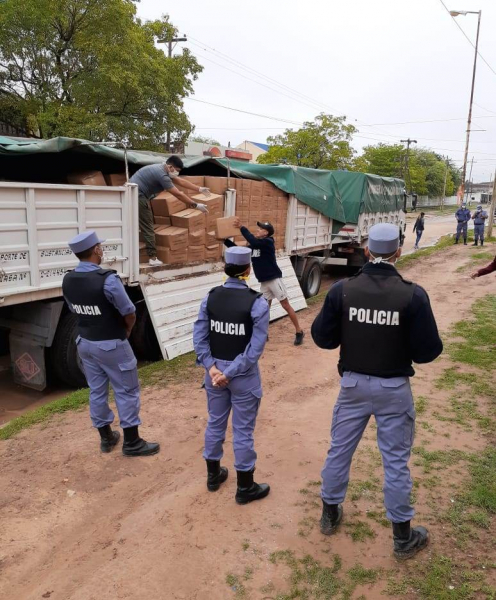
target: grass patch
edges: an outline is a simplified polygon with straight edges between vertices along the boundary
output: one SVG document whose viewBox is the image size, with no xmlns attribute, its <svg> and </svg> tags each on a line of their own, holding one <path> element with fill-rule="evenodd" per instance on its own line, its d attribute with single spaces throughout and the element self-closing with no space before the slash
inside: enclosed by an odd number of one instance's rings
<svg viewBox="0 0 496 600">
<path fill-rule="evenodd" d="M 307 305 L 310 306 L 323 302 L 328 292 L 328 290 L 323 291 L 325 292 L 320 292 L 320 293 L 312 297 L 306 299 Z"/>
<path fill-rule="evenodd" d="M 345 525 L 348 533 L 351 537 L 354 542 L 363 542 L 368 538 L 372 539 L 376 537 L 375 533 L 368 523 L 361 521 L 355 521 L 357 522 L 347 523 Z"/>
<path fill-rule="evenodd" d="M 226 582 L 229 587 L 235 592 L 235 596 L 236 600 L 240 600 L 246 598 L 246 587 L 242 584 L 237 576 L 233 574 L 228 574 L 226 577 Z"/>
<path fill-rule="evenodd" d="M 376 582 L 380 574 L 380 569 L 365 569 L 361 564 L 357 564 L 350 569 L 347 573 L 351 581 L 357 585 L 372 584 Z"/>
<path fill-rule="evenodd" d="M 415 401 L 415 409 L 417 416 L 420 415 L 424 414 L 427 408 L 428 403 L 427 399 L 423 396 L 419 396 Z"/>
<path fill-rule="evenodd" d="M 490 370 L 496 362 L 496 295 L 489 295 L 473 303 L 474 319 L 457 322 L 452 328 L 450 333 L 454 337 L 463 338 L 463 341 L 456 341 L 448 345 L 447 351 L 453 362 L 460 363 L 460 362 L 484 369 Z"/>
<path fill-rule="evenodd" d="M 420 259 L 425 258 L 432 255 L 453 245 L 453 235 L 448 235 L 440 238 L 437 243 L 433 246 L 419 250 L 414 253 L 404 256 L 400 257 L 395 266 L 400 269 L 411 265 Z"/>
<path fill-rule="evenodd" d="M 485 372 L 473 373 L 475 372 L 462 372 L 456 367 L 451 367 L 444 370 L 443 374 L 436 382 L 436 387 L 443 389 L 457 389 L 461 385 L 468 389 L 472 397 L 485 396 L 492 399 L 496 399 L 496 387 L 488 382 L 489 373 Z"/>
<path fill-rule="evenodd" d="M 369 518 L 373 520 L 379 524 L 384 527 L 389 528 L 391 527 L 391 522 L 387 519 L 385 511 L 380 512 L 378 511 L 367 511 L 366 514 L 367 518 Z"/>
<path fill-rule="evenodd" d="M 379 489 L 379 481 L 376 477 L 372 480 L 362 481 L 350 481 L 348 488 L 348 492 L 352 501 L 358 501 L 362 496 L 370 498 L 375 496 L 375 494 Z"/>
<path fill-rule="evenodd" d="M 465 452 L 455 449 L 443 451 L 441 450 L 433 451 L 429 451 L 422 447 L 413 447 L 413 453 L 418 457 L 415 463 L 416 466 L 421 466 L 426 474 L 435 470 L 439 470 L 445 467 L 453 465 L 462 460 L 467 459 L 467 455 Z"/>
<path fill-rule="evenodd" d="M 24 429 L 51 419 L 53 415 L 81 409 L 89 404 L 89 389 L 85 388 L 72 392 L 65 397 L 60 398 L 26 413 L 12 420 L 0 429 L 0 440 L 6 440 L 12 437 Z M 139 369 L 140 384 L 142 388 L 151 386 L 166 387 L 169 383 L 184 379 L 187 370 L 195 365 L 195 353 L 189 353 L 168 361 L 160 361 L 145 365 Z"/>
<path fill-rule="evenodd" d="M 462 273 L 472 269 L 475 267 L 480 266 L 484 263 L 492 260 L 495 254 L 488 252 L 481 252 L 476 252 L 471 254 L 469 263 L 461 266 L 456 269 L 456 273 Z"/>
</svg>

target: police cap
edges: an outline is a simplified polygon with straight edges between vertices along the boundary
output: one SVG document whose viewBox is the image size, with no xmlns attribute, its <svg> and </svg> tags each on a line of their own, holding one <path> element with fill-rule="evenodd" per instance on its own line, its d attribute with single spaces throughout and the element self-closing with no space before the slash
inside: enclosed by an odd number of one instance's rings
<svg viewBox="0 0 496 600">
<path fill-rule="evenodd" d="M 251 261 L 251 249 L 246 247 L 233 246 L 226 249 L 225 254 L 225 260 L 226 264 L 238 265 L 243 266 L 248 266 Z"/>
<path fill-rule="evenodd" d="M 393 254 L 399 248 L 399 226 L 387 223 L 380 223 L 371 227 L 369 231 L 368 248 L 372 254 Z"/>
<path fill-rule="evenodd" d="M 70 240 L 68 244 L 73 253 L 76 254 L 83 252 L 95 246 L 100 243 L 102 243 L 106 240 L 100 240 L 95 231 L 90 230 L 79 234 L 71 240 Z"/>
</svg>

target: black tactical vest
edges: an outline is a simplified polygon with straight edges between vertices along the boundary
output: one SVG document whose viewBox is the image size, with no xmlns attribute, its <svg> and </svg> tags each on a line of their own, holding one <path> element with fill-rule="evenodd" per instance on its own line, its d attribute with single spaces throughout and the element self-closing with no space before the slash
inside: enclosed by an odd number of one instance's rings
<svg viewBox="0 0 496 600">
<path fill-rule="evenodd" d="M 407 313 L 416 285 L 404 280 L 398 275 L 385 274 L 379 270 L 360 273 L 356 276 L 343 282 L 343 306 L 341 326 L 341 346 L 339 366 L 339 372 L 352 371 L 382 377 L 391 377 L 403 375 L 412 376 L 414 373 L 409 349 Z"/>
<path fill-rule="evenodd" d="M 251 316 L 251 310 L 255 300 L 262 295 L 249 288 L 227 288 L 222 285 L 211 290 L 207 303 L 207 309 L 209 317 L 209 337 L 211 353 L 214 358 L 222 360 L 231 361 L 244 352 L 251 339 L 253 331 L 253 322 Z"/>
<path fill-rule="evenodd" d="M 71 304 L 78 319 L 78 333 L 82 338 L 92 341 L 98 341 L 118 339 L 122 340 L 126 339 L 126 331 L 123 319 L 119 312 L 106 298 L 104 292 L 104 286 L 106 278 L 117 271 L 100 269 L 87 272 L 70 271 L 64 277 L 62 287 L 64 296 Z"/>
</svg>

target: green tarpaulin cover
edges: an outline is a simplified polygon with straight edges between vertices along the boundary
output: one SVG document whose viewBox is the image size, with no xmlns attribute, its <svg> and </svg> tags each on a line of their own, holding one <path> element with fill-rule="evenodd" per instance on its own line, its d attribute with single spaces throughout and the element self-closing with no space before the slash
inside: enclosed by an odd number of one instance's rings
<svg viewBox="0 0 496 600">
<path fill-rule="evenodd" d="M 260 165 L 222 158 L 184 156 L 183 160 L 186 170 L 194 168 L 196 172 L 201 172 L 201 166 L 212 163 L 240 177 L 269 181 L 285 192 L 294 195 L 302 202 L 336 221 L 335 231 L 344 223 L 357 223 L 360 214 L 364 212 L 390 212 L 403 208 L 403 195 L 404 183 L 401 179 L 387 178 L 358 172 L 320 170 L 286 165 Z M 49 140 L 41 140 L 0 137 L 0 161 L 4 158 L 15 158 L 36 154 L 65 153 L 88 153 L 124 162 L 124 150 L 78 139 L 60 137 Z M 168 155 L 154 152 L 127 150 L 127 158 L 130 165 L 142 166 L 164 161 Z"/>
</svg>

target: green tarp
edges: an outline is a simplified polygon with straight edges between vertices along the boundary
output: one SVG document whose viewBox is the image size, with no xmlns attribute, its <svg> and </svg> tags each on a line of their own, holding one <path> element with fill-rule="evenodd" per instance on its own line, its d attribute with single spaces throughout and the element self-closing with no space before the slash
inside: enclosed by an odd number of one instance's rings
<svg viewBox="0 0 496 600">
<path fill-rule="evenodd" d="M 386 212 L 398 210 L 403 207 L 403 194 L 404 184 L 402 180 L 355 172 L 319 170 L 285 165 L 259 165 L 236 160 L 186 156 L 183 159 L 186 171 L 193 171 L 199 175 L 203 170 L 207 175 L 210 168 L 215 166 L 217 174 L 221 169 L 228 170 L 235 176 L 269 181 L 285 192 L 294 195 L 302 202 L 336 221 L 335 231 L 345 223 L 357 223 L 360 214 L 364 212 Z M 20 158 L 36 154 L 76 153 L 120 161 L 124 161 L 124 150 L 76 139 L 60 137 L 49 140 L 40 140 L 0 137 L 0 163 L 3 158 Z M 164 161 L 167 155 L 154 152 L 128 150 L 127 157 L 130 165 L 141 166 Z"/>
</svg>

